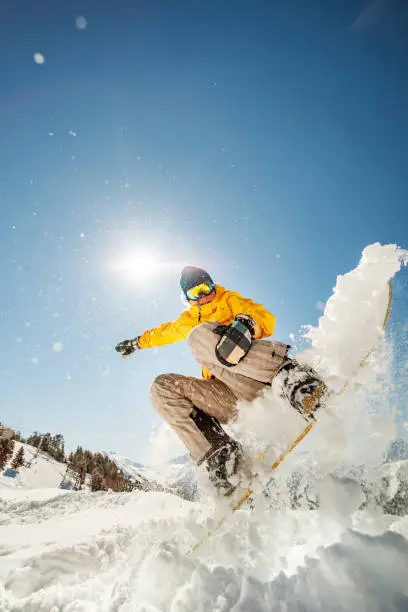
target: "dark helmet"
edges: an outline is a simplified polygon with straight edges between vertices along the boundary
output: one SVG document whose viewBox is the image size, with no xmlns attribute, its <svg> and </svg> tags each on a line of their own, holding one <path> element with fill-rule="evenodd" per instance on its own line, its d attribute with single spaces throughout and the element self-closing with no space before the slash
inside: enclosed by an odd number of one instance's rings
<svg viewBox="0 0 408 612">
<path fill-rule="evenodd" d="M 180 281 L 180 285 L 183 292 L 186 296 L 187 291 L 192 288 L 203 282 L 208 282 L 214 285 L 213 281 L 209 274 L 204 270 L 197 267 L 190 266 L 186 266 L 182 271 Z"/>
</svg>

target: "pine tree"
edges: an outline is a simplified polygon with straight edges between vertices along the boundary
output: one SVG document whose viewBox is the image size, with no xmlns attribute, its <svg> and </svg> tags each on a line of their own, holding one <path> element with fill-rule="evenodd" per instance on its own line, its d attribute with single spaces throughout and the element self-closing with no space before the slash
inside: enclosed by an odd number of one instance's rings
<svg viewBox="0 0 408 612">
<path fill-rule="evenodd" d="M 55 453 L 54 457 L 57 461 L 64 462 L 65 460 L 64 438 L 62 434 L 57 434 L 54 438 L 55 449 Z"/>
<path fill-rule="evenodd" d="M 75 464 L 76 469 L 78 472 L 80 476 L 80 483 L 82 486 L 85 482 L 87 472 L 86 469 L 86 465 L 83 459 L 83 457 L 81 457 Z"/>
<path fill-rule="evenodd" d="M 4 466 L 11 457 L 12 457 L 14 448 L 14 440 L 10 440 L 9 438 L 1 438 L 0 441 L 0 456 L 2 457 L 4 464 Z"/>
<path fill-rule="evenodd" d="M 9 438 L 0 438 L 0 469 L 4 469 L 6 465 L 9 460 L 13 455 L 14 445 L 14 440 L 10 440 Z"/>
<path fill-rule="evenodd" d="M 7 454 L 7 460 L 10 460 L 13 456 L 14 452 L 14 448 L 15 444 L 14 439 L 9 439 Z"/>
<path fill-rule="evenodd" d="M 5 449 L 3 442 L 3 440 L 0 440 L 0 470 L 4 470 L 7 460 Z"/>
<path fill-rule="evenodd" d="M 104 479 L 102 474 L 98 468 L 96 468 L 92 471 L 91 478 L 91 489 L 93 492 L 97 491 L 106 490 L 106 485 L 105 487 Z"/>
<path fill-rule="evenodd" d="M 42 437 L 36 430 L 32 435 L 27 438 L 27 444 L 31 445 L 37 448 L 39 447 Z"/>
<path fill-rule="evenodd" d="M 25 447 L 21 446 L 13 460 L 11 465 L 12 469 L 16 470 L 23 465 L 24 465 L 24 448 Z"/>
</svg>

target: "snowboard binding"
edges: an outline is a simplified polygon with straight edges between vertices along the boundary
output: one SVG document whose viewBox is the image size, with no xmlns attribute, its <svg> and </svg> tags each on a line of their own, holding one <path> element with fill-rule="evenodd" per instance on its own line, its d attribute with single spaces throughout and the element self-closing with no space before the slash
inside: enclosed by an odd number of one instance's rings
<svg viewBox="0 0 408 612">
<path fill-rule="evenodd" d="M 326 404 L 328 393 L 328 389 L 324 382 L 320 379 L 315 371 L 309 366 L 299 363 L 295 360 L 289 358 L 280 368 L 272 383 L 273 388 L 277 389 L 278 394 L 285 399 L 307 420 L 312 419 L 316 411 Z"/>
</svg>

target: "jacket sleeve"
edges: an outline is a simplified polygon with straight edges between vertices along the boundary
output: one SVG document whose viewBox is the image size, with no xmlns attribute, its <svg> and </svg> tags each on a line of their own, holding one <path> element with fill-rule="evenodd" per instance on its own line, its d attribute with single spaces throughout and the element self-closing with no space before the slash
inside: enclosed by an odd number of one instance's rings
<svg viewBox="0 0 408 612">
<path fill-rule="evenodd" d="M 184 311 L 175 321 L 171 322 L 165 323 L 155 328 L 146 331 L 140 336 L 139 341 L 141 348 L 149 348 L 174 343 L 185 339 L 196 325 L 189 311 Z"/>
<path fill-rule="evenodd" d="M 261 304 L 256 304 L 252 299 L 245 298 L 238 293 L 230 290 L 228 293 L 227 301 L 233 313 L 234 318 L 238 314 L 247 314 L 254 320 L 258 328 L 256 331 L 256 338 L 263 338 L 272 335 L 274 330 L 276 317 L 271 313 Z"/>
</svg>

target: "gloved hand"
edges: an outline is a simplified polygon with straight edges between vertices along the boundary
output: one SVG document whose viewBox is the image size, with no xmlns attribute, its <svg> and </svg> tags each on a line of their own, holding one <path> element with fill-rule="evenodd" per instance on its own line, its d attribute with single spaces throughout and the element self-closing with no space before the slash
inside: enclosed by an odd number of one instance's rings
<svg viewBox="0 0 408 612">
<path fill-rule="evenodd" d="M 239 321 L 244 324 L 248 328 L 251 333 L 253 339 L 257 337 L 258 335 L 258 327 L 256 322 L 249 315 L 243 314 L 237 314 L 234 319 L 235 321 Z"/>
<path fill-rule="evenodd" d="M 118 343 L 115 348 L 116 352 L 122 353 L 122 357 L 126 357 L 136 351 L 142 348 L 139 343 L 140 336 L 137 336 L 136 338 L 128 340 L 124 340 Z"/>
<path fill-rule="evenodd" d="M 237 315 L 234 319 L 231 325 L 220 325 L 213 331 L 221 337 L 215 348 L 215 353 L 217 358 L 223 366 L 232 367 L 238 364 L 248 353 L 253 343 L 255 334 L 254 329 L 255 322 L 248 315 Z"/>
<path fill-rule="evenodd" d="M 234 318 L 234 320 L 231 325 L 236 321 L 240 321 L 242 323 L 247 327 L 250 332 L 253 339 L 257 337 L 258 328 L 256 323 L 249 315 L 241 314 L 237 314 Z M 230 325 L 221 325 L 221 324 L 215 328 L 214 331 L 217 335 L 223 336 Z"/>
</svg>

